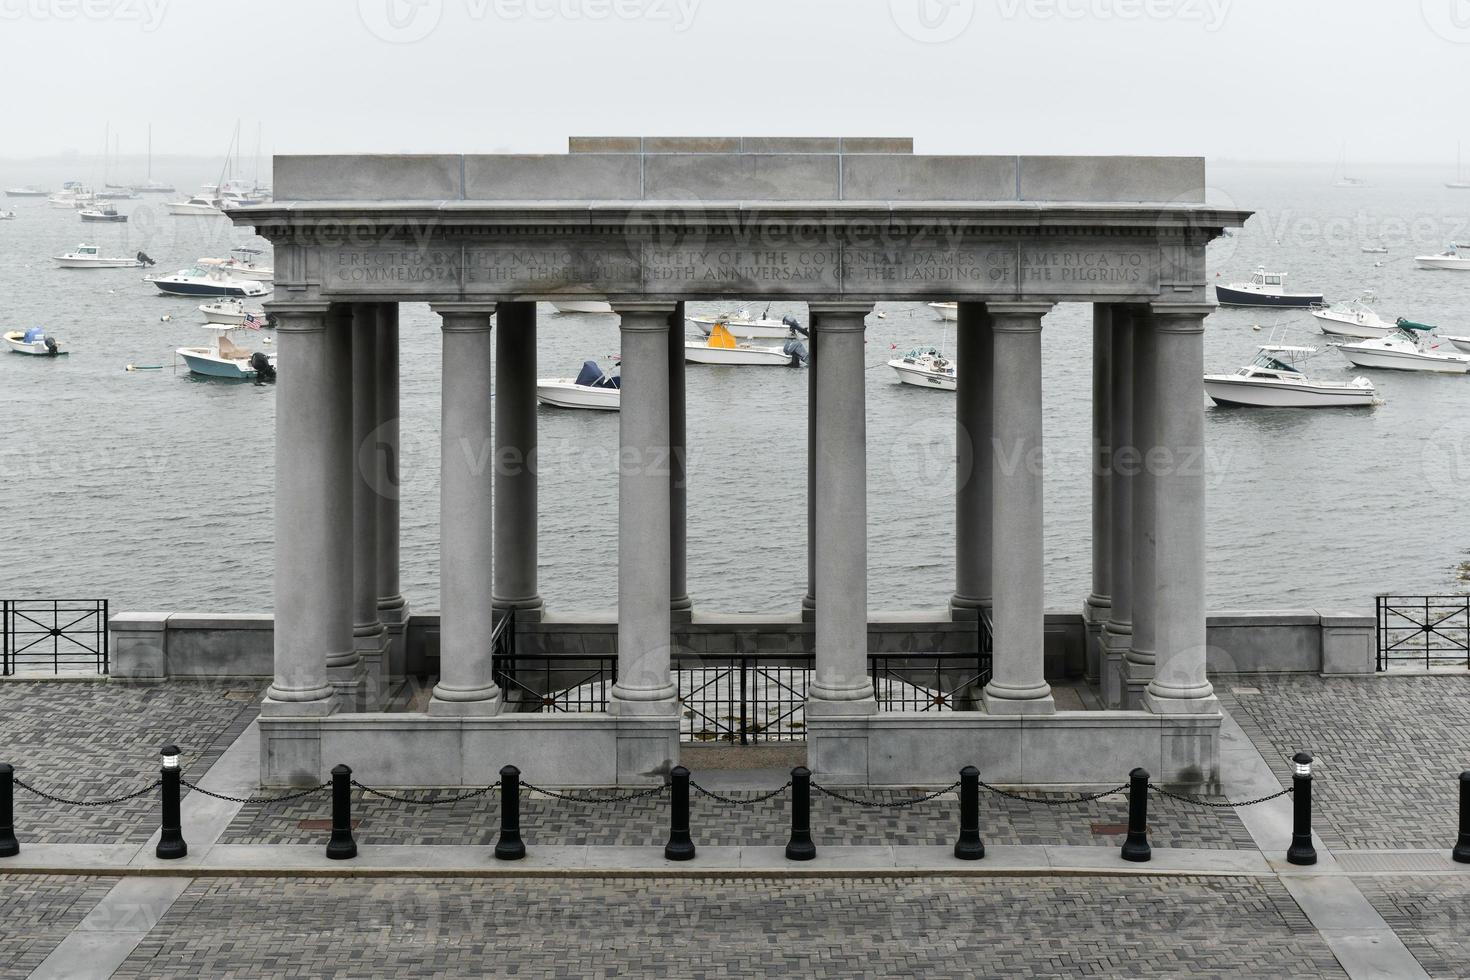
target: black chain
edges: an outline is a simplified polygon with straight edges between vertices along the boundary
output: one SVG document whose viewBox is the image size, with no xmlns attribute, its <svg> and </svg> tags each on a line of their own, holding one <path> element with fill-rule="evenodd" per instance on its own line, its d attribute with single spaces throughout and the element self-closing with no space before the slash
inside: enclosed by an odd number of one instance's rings
<svg viewBox="0 0 1470 980">
<path fill-rule="evenodd" d="M 151 784 L 135 792 L 128 794 L 106 799 L 90 801 L 69 799 L 51 794 L 31 786 L 19 778 L 14 778 L 13 784 L 45 800 L 55 803 L 86 808 L 93 808 L 117 804 L 138 798 L 150 793 L 162 784 L 162 778 L 156 780 Z"/>
<path fill-rule="evenodd" d="M 1056 806 L 1085 803 L 1120 793 L 1128 788 L 1127 782 L 1114 788 L 1097 793 L 1072 797 L 1054 798 L 1031 797 L 1018 794 L 996 787 L 979 780 L 979 786 L 1007 798 L 1030 804 L 1049 806 Z"/>
<path fill-rule="evenodd" d="M 1294 788 L 1287 788 L 1275 793 L 1252 800 L 1240 802 L 1222 801 L 1209 801 L 1174 793 L 1149 782 L 1148 788 L 1162 795 L 1185 803 L 1208 808 L 1230 808 L 1251 806 L 1278 798 L 1292 793 Z"/>
<path fill-rule="evenodd" d="M 369 787 L 353 779 L 350 784 L 366 793 L 388 801 L 420 806 L 434 806 L 451 804 L 478 797 L 490 792 L 502 784 L 498 780 L 493 784 L 451 797 L 440 799 L 424 800 L 390 793 Z"/>
<path fill-rule="evenodd" d="M 619 796 L 605 797 L 579 796 L 544 789 L 528 782 L 522 781 L 521 785 L 524 789 L 540 793 L 554 799 L 572 803 L 595 805 L 610 804 L 635 800 L 652 796 L 662 793 L 668 788 L 668 784 L 663 783 L 645 790 Z"/>
<path fill-rule="evenodd" d="M 180 783 L 191 790 L 206 796 L 228 802 L 248 805 L 255 804 L 270 805 L 303 798 L 317 793 L 330 786 L 331 782 L 324 782 L 314 787 L 300 791 L 273 797 L 254 796 L 250 797 L 235 797 L 210 791 L 181 778 Z"/>
<path fill-rule="evenodd" d="M 815 782 L 810 783 L 812 788 L 825 795 L 858 806 L 881 809 L 909 807 L 931 801 L 943 795 L 952 791 L 961 784 L 958 780 L 947 787 L 920 797 L 888 802 L 870 801 L 848 796 L 825 787 Z"/>
<path fill-rule="evenodd" d="M 793 784 L 790 780 L 773 791 L 763 794 L 751 799 L 742 800 L 724 796 L 704 788 L 691 779 L 690 786 L 701 794 L 723 804 L 738 806 L 749 806 L 768 801 L 784 793 Z"/>
</svg>

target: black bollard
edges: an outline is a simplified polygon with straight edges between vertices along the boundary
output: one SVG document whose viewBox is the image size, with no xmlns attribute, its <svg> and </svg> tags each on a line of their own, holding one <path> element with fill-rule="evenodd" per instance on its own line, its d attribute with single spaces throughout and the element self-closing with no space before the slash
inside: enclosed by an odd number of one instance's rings
<svg viewBox="0 0 1470 980">
<path fill-rule="evenodd" d="M 690 772 L 685 766 L 675 766 L 671 772 L 671 819 L 670 836 L 665 848 L 665 858 L 674 861 L 684 861 L 694 859 L 696 852 L 690 833 L 690 807 L 689 788 Z"/>
<path fill-rule="evenodd" d="M 1129 816 L 1127 836 L 1121 850 L 1121 855 L 1124 860 L 1134 862 L 1148 862 L 1151 858 L 1151 849 L 1147 834 L 1147 814 L 1149 773 L 1141 768 L 1134 768 L 1129 775 Z"/>
<path fill-rule="evenodd" d="M 161 774 L 161 827 L 160 836 L 155 852 L 157 858 L 164 859 L 182 858 L 187 855 L 187 845 L 183 837 L 181 828 L 180 789 L 181 772 L 179 764 L 180 749 L 170 743 L 161 750 L 162 763 Z"/>
<path fill-rule="evenodd" d="M 960 829 L 959 838 L 954 847 L 954 857 L 963 860 L 977 860 L 985 857 L 985 849 L 979 833 L 979 770 L 973 766 L 965 766 L 960 772 Z"/>
<path fill-rule="evenodd" d="M 1312 842 L 1311 819 L 1312 756 L 1305 752 L 1298 752 L 1293 758 L 1294 767 L 1293 778 L 1293 829 L 1292 840 L 1287 853 L 1287 862 L 1296 865 L 1314 865 L 1318 858 Z"/>
<path fill-rule="evenodd" d="M 520 835 L 519 818 L 520 770 L 512 765 L 506 765 L 500 770 L 501 782 L 501 833 L 494 852 L 496 858 L 502 860 L 518 860 L 525 857 L 526 849 Z"/>
<path fill-rule="evenodd" d="M 13 811 L 14 791 L 14 768 L 8 763 L 0 763 L 0 857 L 16 856 L 21 850 L 14 832 L 14 815 Z"/>
<path fill-rule="evenodd" d="M 1452 851 L 1452 860 L 1462 863 L 1470 863 L 1470 771 L 1463 771 L 1459 778 L 1459 833 L 1457 842 Z M 6 853 L 0 850 L 0 854 Z"/>
<path fill-rule="evenodd" d="M 792 769 L 792 823 L 791 836 L 785 850 L 785 855 L 788 860 L 798 861 L 813 860 L 817 854 L 810 832 L 810 770 L 802 765 Z"/>
<path fill-rule="evenodd" d="M 358 851 L 352 830 L 351 815 L 351 768 L 341 763 L 332 769 L 332 831 L 326 850 L 327 858 L 337 860 L 356 858 Z"/>
</svg>

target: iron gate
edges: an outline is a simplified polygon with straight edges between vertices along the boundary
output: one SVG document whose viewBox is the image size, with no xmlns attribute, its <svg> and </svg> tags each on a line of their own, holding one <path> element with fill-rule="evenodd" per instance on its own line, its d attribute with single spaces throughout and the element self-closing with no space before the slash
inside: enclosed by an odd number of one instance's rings
<svg viewBox="0 0 1470 980">
<path fill-rule="evenodd" d="M 49 669 L 53 672 L 92 670 L 105 675 L 109 671 L 108 600 L 5 599 L 0 601 L 0 613 L 3 617 L 3 657 L 0 667 L 6 677 L 24 670 Z"/>
<path fill-rule="evenodd" d="M 1381 595 L 1376 597 L 1376 641 L 1377 669 L 1384 672 L 1394 663 L 1413 663 L 1427 668 L 1435 666 L 1470 666 L 1470 595 L 1406 596 Z"/>
</svg>

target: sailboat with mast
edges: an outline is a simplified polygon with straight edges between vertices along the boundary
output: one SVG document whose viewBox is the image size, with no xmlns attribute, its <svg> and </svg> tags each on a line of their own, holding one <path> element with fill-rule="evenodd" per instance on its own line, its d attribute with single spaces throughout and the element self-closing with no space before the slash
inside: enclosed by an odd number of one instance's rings
<svg viewBox="0 0 1470 980">
<path fill-rule="evenodd" d="M 1462 166 L 1461 146 L 1457 142 L 1457 153 L 1456 176 L 1454 181 L 1446 182 L 1445 186 L 1449 189 L 1466 190 L 1470 190 L 1470 181 L 1466 181 Z"/>
<path fill-rule="evenodd" d="M 150 124 L 148 128 L 147 161 L 147 173 L 145 182 L 135 188 L 139 193 L 175 193 L 177 189 L 172 185 L 154 180 L 152 174 L 152 137 Z"/>
<path fill-rule="evenodd" d="M 1335 172 L 1334 186 L 1341 188 L 1360 188 L 1368 186 L 1367 179 L 1347 174 L 1347 141 L 1344 139 Z"/>
</svg>

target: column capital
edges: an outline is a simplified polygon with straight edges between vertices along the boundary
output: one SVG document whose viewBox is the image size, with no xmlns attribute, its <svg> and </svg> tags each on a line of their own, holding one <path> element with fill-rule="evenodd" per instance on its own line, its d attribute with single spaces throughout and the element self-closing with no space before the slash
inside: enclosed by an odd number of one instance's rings
<svg viewBox="0 0 1470 980">
<path fill-rule="evenodd" d="M 629 315 L 660 316 L 668 317 L 677 311 L 677 301 L 667 300 L 665 301 L 644 301 L 610 302 L 613 312 L 621 316 Z"/>
<path fill-rule="evenodd" d="M 446 331 L 463 332 L 489 331 L 491 327 L 490 320 L 496 309 L 495 303 L 475 302 L 447 302 L 430 304 L 431 311 L 442 318 L 441 328 Z"/>
<path fill-rule="evenodd" d="M 1041 329 L 1041 318 L 1055 307 L 1055 303 L 1030 301 L 1022 302 L 1003 301 L 986 303 L 986 310 L 994 322 L 994 329 L 999 332 L 1023 332 Z"/>
<path fill-rule="evenodd" d="M 833 332 L 865 329 L 865 319 L 873 310 L 875 305 L 872 301 L 866 302 L 840 301 L 836 302 L 812 302 L 807 305 L 810 317 L 829 317 L 834 318 L 825 324 L 821 328 Z M 841 326 L 843 319 L 856 319 L 856 325 Z"/>
<path fill-rule="evenodd" d="M 1216 305 L 1209 303 L 1165 303 L 1150 303 L 1147 308 L 1147 315 L 1152 322 L 1153 329 L 1163 332 L 1176 333 L 1198 333 L 1204 330 L 1204 319 L 1216 310 Z"/>
<path fill-rule="evenodd" d="M 267 315 L 277 318 L 276 329 L 280 332 L 317 332 L 325 330 L 328 316 L 334 304 L 324 301 L 271 301 L 264 304 Z"/>
</svg>

